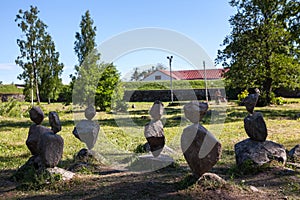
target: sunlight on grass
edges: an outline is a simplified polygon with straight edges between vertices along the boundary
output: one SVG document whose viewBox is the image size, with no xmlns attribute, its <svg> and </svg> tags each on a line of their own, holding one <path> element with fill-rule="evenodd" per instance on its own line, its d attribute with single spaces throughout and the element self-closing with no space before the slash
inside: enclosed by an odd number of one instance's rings
<svg viewBox="0 0 300 200">
<path fill-rule="evenodd" d="M 137 146 L 146 143 L 143 132 L 145 123 L 151 121 L 148 112 L 153 103 L 134 103 L 136 108 L 129 108 L 128 113 L 116 115 L 112 113 L 98 112 L 94 119 L 100 122 L 100 136 L 110 142 L 106 147 L 97 145 L 97 148 L 109 148 L 113 146 L 120 151 L 133 152 Z M 27 138 L 29 127 L 32 123 L 29 118 L 12 118 L 0 116 L 0 169 L 15 169 L 21 166 L 30 157 L 30 153 L 25 144 Z M 222 143 L 223 155 L 218 164 L 234 163 L 234 155 L 233 150 L 236 143 L 248 137 L 245 132 L 243 125 L 243 120 L 247 113 L 244 107 L 238 106 L 229 102 L 226 113 L 219 112 L 219 114 L 212 117 L 206 117 L 202 125 L 215 135 L 218 140 Z M 263 113 L 268 129 L 268 140 L 283 144 L 288 150 L 300 143 L 300 137 L 299 120 L 295 120 L 293 116 L 300 112 L 300 104 L 293 99 L 291 103 L 280 106 L 272 106 L 261 108 L 256 108 L 255 110 Z M 58 133 L 64 138 L 64 151 L 62 160 L 70 162 L 74 156 L 81 148 L 85 148 L 85 145 L 73 136 L 72 132 L 75 124 L 73 118 L 72 107 L 56 103 L 51 104 L 42 104 L 41 106 L 46 116 L 42 124 L 49 127 L 47 116 L 49 111 L 54 111 L 58 112 L 62 125 L 62 131 Z M 163 120 L 167 146 L 172 148 L 176 151 L 181 152 L 180 145 L 180 139 L 183 129 L 192 123 L 185 120 L 182 111 L 182 106 L 172 107 L 167 107 L 168 103 L 164 103 L 166 110 Z M 210 110 L 214 111 L 219 109 L 215 106 L 211 105 Z M 21 108 L 26 110 L 29 105 L 27 103 Z M 217 123 L 222 122 L 221 115 L 226 119 L 225 123 Z"/>
</svg>

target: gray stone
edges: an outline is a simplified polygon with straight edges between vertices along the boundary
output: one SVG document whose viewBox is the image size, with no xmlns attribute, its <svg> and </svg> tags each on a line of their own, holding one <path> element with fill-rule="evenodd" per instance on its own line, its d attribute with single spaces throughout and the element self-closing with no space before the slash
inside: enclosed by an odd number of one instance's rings
<svg viewBox="0 0 300 200">
<path fill-rule="evenodd" d="M 256 87 L 255 92 L 257 93 L 251 94 L 250 94 L 244 99 L 242 103 L 244 104 L 247 110 L 250 114 L 253 114 L 255 106 L 256 106 L 259 96 L 260 92 Z"/>
<path fill-rule="evenodd" d="M 265 121 L 264 121 L 262 113 L 258 112 L 254 112 L 252 116 L 251 114 L 244 118 L 244 127 L 247 134 L 250 138 L 256 141 L 260 141 L 262 142 L 266 140 L 268 133 L 267 134 L 267 129 Z"/>
<path fill-rule="evenodd" d="M 146 138 L 149 145 L 150 146 L 150 150 L 152 154 L 154 157 L 158 157 L 163 149 L 165 144 L 165 138 L 164 136 L 162 137 L 148 137 Z"/>
<path fill-rule="evenodd" d="M 293 162 L 300 162 L 300 144 L 297 145 L 288 152 L 288 156 L 290 157 Z"/>
<path fill-rule="evenodd" d="M 89 107 L 85 109 L 85 116 L 88 120 L 92 120 L 96 114 L 96 110 L 95 110 L 94 106 L 90 105 L 91 106 L 87 106 Z"/>
<path fill-rule="evenodd" d="M 236 163 L 239 166 L 243 165 L 246 162 L 251 160 L 254 165 L 259 166 L 269 163 L 274 160 L 282 163 L 285 164 L 287 159 L 287 155 L 284 146 L 274 142 L 270 141 L 258 142 L 249 138 L 247 139 L 242 141 L 238 143 L 234 146 L 235 151 Z"/>
<path fill-rule="evenodd" d="M 82 120 L 76 124 L 76 130 L 81 141 L 84 142 L 87 146 L 90 151 L 94 146 L 97 140 L 100 127 L 96 122 L 89 120 Z"/>
<path fill-rule="evenodd" d="M 26 142 L 26 144 L 32 155 L 36 155 L 40 154 L 40 145 L 39 147 L 41 135 L 47 132 L 52 132 L 51 129 L 45 127 L 41 125 L 34 124 L 30 126 L 28 136 Z"/>
<path fill-rule="evenodd" d="M 30 110 L 29 112 L 30 118 L 33 122 L 39 125 L 40 124 L 41 124 L 44 118 L 44 114 L 40 107 L 33 106 Z"/>
<path fill-rule="evenodd" d="M 75 137 L 81 141 L 81 139 L 80 138 L 76 127 L 75 126 L 72 132 L 72 133 Z"/>
<path fill-rule="evenodd" d="M 144 135 L 146 138 L 150 147 L 150 152 L 151 150 L 153 157 L 158 157 L 163 149 L 165 144 L 165 139 L 164 134 L 163 125 L 160 119 L 161 119 L 162 115 L 163 115 L 164 109 L 162 102 L 156 100 L 150 110 L 149 114 L 151 115 L 152 120 L 148 123 L 145 126 L 144 131 Z"/>
<path fill-rule="evenodd" d="M 66 181 L 71 180 L 74 176 L 76 174 L 70 171 L 68 171 L 64 169 L 56 167 L 52 168 L 47 168 L 46 170 L 51 174 L 60 174 L 62 178 L 62 180 Z"/>
<path fill-rule="evenodd" d="M 252 192 L 261 192 L 255 187 L 250 185 L 249 188 Z"/>
<path fill-rule="evenodd" d="M 210 170 L 217 162 L 221 156 L 221 145 L 213 135 L 207 130 L 199 124 L 194 124 L 189 126 L 183 130 L 183 133 L 181 137 L 181 148 L 185 158 L 193 173 L 198 179 L 201 175 Z"/>
<path fill-rule="evenodd" d="M 199 123 L 199 121 L 203 118 L 206 113 L 208 109 L 208 104 L 206 103 L 201 103 L 197 101 L 192 101 L 188 103 L 184 106 L 184 109 L 185 117 L 193 123 Z"/>
<path fill-rule="evenodd" d="M 84 148 L 80 150 L 75 157 L 75 159 L 76 161 L 87 162 L 92 159 L 96 159 L 96 156 L 94 151 L 86 149 L 87 148 Z"/>
<path fill-rule="evenodd" d="M 41 135 L 40 146 L 40 156 L 45 167 L 54 167 L 58 164 L 62 157 L 63 152 L 64 142 L 63 138 L 59 135 L 52 132 L 46 132 Z"/>
<path fill-rule="evenodd" d="M 49 112 L 49 121 L 51 128 L 54 133 L 56 133 L 60 131 L 61 131 L 61 125 L 58 114 L 55 112 Z"/>
<path fill-rule="evenodd" d="M 197 183 L 198 181 L 198 184 L 200 184 L 205 181 L 213 181 L 211 182 L 217 183 L 223 185 L 227 183 L 225 180 L 216 174 L 212 173 L 205 173 L 198 179 Z"/>
<path fill-rule="evenodd" d="M 161 121 L 159 120 L 155 120 L 157 121 L 152 121 L 146 124 L 144 128 L 144 135 L 146 138 L 151 137 L 163 137 L 164 135 L 163 125 Z"/>
<path fill-rule="evenodd" d="M 149 113 L 151 116 L 153 120 L 160 120 L 162 116 L 164 111 L 164 107 L 162 103 L 163 102 L 157 101 L 155 101 L 149 112 Z"/>
</svg>

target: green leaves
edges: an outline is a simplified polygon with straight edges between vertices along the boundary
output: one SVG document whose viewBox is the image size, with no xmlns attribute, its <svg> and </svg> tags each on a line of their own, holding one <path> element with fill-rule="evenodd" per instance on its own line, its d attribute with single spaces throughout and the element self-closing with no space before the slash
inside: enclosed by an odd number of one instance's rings
<svg viewBox="0 0 300 200">
<path fill-rule="evenodd" d="M 116 68 L 112 63 L 108 64 L 100 62 L 100 53 L 97 51 L 96 46 L 95 38 L 96 34 L 96 27 L 92 25 L 94 23 L 90 15 L 89 11 L 86 11 L 81 20 L 80 25 L 81 30 L 75 34 L 76 41 L 74 43 L 74 51 L 78 58 L 79 65 L 75 67 L 75 76 L 71 76 L 73 80 L 71 84 L 73 88 L 72 100 L 74 104 L 84 105 L 87 106 L 91 104 L 95 104 L 95 106 L 100 108 L 100 110 L 110 110 L 112 105 L 112 100 L 115 89 L 117 93 L 122 92 L 116 87 L 120 81 L 120 75 Z M 123 105 L 120 99 L 117 99 L 118 104 L 123 107 L 127 105 Z"/>
<path fill-rule="evenodd" d="M 61 79 L 58 77 L 62 74 L 63 64 L 59 63 L 59 53 L 55 51 L 55 46 L 50 35 L 46 30 L 47 26 L 43 21 L 39 19 L 38 15 L 39 11 L 37 7 L 31 6 L 29 11 L 19 10 L 15 20 L 18 26 L 21 30 L 23 34 L 21 38 L 25 39 L 17 39 L 17 44 L 20 50 L 20 54 L 15 61 L 18 66 L 22 67 L 23 71 L 17 78 L 21 80 L 24 80 L 26 85 L 25 90 L 25 94 L 29 94 L 30 89 L 36 91 L 36 97 L 39 103 L 40 101 L 40 94 L 39 90 L 41 89 L 41 94 L 45 99 L 56 98 L 56 94 L 58 89 L 61 84 Z M 31 98 L 33 102 L 33 95 Z"/>
<path fill-rule="evenodd" d="M 232 33 L 224 39 L 223 43 L 224 49 L 218 51 L 218 55 L 216 62 L 230 69 L 224 76 L 229 79 L 230 87 L 236 88 L 247 89 L 253 87 L 258 87 L 267 94 L 267 103 L 270 104 L 270 95 L 273 89 L 283 86 L 288 86 L 292 88 L 300 87 L 299 80 L 300 80 L 299 59 L 299 33 L 297 36 L 295 32 L 299 31 L 299 23 L 299 10 L 297 1 L 293 0 L 277 0 L 273 1 L 265 0 L 231 0 L 230 5 L 237 8 L 237 13 L 229 20 L 232 27 Z"/>
</svg>

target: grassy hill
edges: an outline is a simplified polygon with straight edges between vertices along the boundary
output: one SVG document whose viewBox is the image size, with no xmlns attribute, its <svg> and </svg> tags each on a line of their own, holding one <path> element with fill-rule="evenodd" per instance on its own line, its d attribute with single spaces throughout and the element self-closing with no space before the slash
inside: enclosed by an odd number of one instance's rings
<svg viewBox="0 0 300 200">
<path fill-rule="evenodd" d="M 11 84 L 7 85 L 2 85 L 1 83 L 0 88 L 0 94 L 21 94 L 23 93 L 23 89 L 19 88 L 18 89 L 15 85 Z"/>
<path fill-rule="evenodd" d="M 159 90 L 170 89 L 170 81 L 134 81 L 130 82 L 123 82 L 125 90 Z M 204 89 L 205 87 L 205 81 L 203 80 L 173 80 L 172 83 L 173 85 L 173 89 Z M 224 81 L 222 80 L 208 80 L 206 85 L 210 88 L 220 88 L 224 87 Z"/>
</svg>

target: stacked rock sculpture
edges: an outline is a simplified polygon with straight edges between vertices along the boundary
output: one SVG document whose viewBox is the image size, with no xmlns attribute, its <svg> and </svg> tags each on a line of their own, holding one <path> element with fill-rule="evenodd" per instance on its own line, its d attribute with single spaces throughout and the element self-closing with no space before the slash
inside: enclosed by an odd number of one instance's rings
<svg viewBox="0 0 300 200">
<path fill-rule="evenodd" d="M 189 126 L 184 129 L 181 138 L 181 148 L 185 158 L 194 175 L 198 178 L 202 176 L 204 173 L 209 171 L 217 162 L 220 159 L 222 150 L 221 145 L 213 135 L 205 128 L 200 124 L 199 125 L 200 120 L 204 117 L 208 109 L 208 103 L 200 103 L 197 101 L 191 101 L 184 106 L 184 113 L 187 119 L 189 119 L 193 124 Z"/>
<path fill-rule="evenodd" d="M 254 112 L 254 109 L 257 103 L 259 96 L 260 93 L 258 89 L 255 90 L 256 94 L 250 94 L 243 100 L 244 106 L 245 104 L 246 110 L 250 113 L 244 119 L 244 127 L 247 134 L 251 139 L 256 141 L 260 141 L 262 142 L 266 140 L 268 134 L 266 124 L 263 118 L 263 116 L 261 112 Z"/>
<path fill-rule="evenodd" d="M 57 112 L 49 112 L 49 122 L 52 129 L 40 125 L 44 118 L 44 114 L 39 107 L 34 107 L 29 111 L 30 115 L 30 119 L 36 124 L 31 125 L 29 130 L 28 137 L 26 141 L 27 146 L 33 156 L 29 159 L 30 163 L 34 162 L 32 163 L 38 168 L 53 167 L 57 166 L 62 157 L 63 152 L 64 142 L 63 138 L 56 133 L 61 130 L 61 126 L 59 118 Z"/>
<path fill-rule="evenodd" d="M 285 164 L 287 157 L 285 148 L 281 145 L 271 141 L 266 140 L 268 134 L 266 124 L 263 118 L 262 113 L 258 112 L 254 112 L 254 109 L 257 103 L 260 93 L 258 89 L 255 89 L 255 94 L 249 94 L 243 101 L 244 104 L 249 114 L 244 118 L 244 128 L 249 138 L 240 142 L 235 145 L 236 162 L 239 167 L 245 162 L 249 160 L 255 165 L 260 166 L 273 160 L 279 161 Z"/>
<path fill-rule="evenodd" d="M 96 110 L 95 110 L 94 106 L 90 105 L 85 110 L 85 115 L 86 119 L 79 121 L 76 125 L 73 131 L 73 135 L 81 141 L 85 143 L 89 150 L 93 149 L 98 137 L 98 135 L 100 128 L 99 124 L 92 120 L 96 114 Z"/>
<path fill-rule="evenodd" d="M 149 113 L 151 117 L 152 118 L 150 122 L 145 125 L 144 131 L 144 135 L 150 147 L 150 152 L 151 150 L 153 157 L 158 157 L 163 149 L 165 144 L 165 138 L 164 134 L 163 125 L 161 121 L 162 115 L 163 117 L 164 107 L 161 101 L 155 101 L 152 107 L 151 108 Z"/>
</svg>

